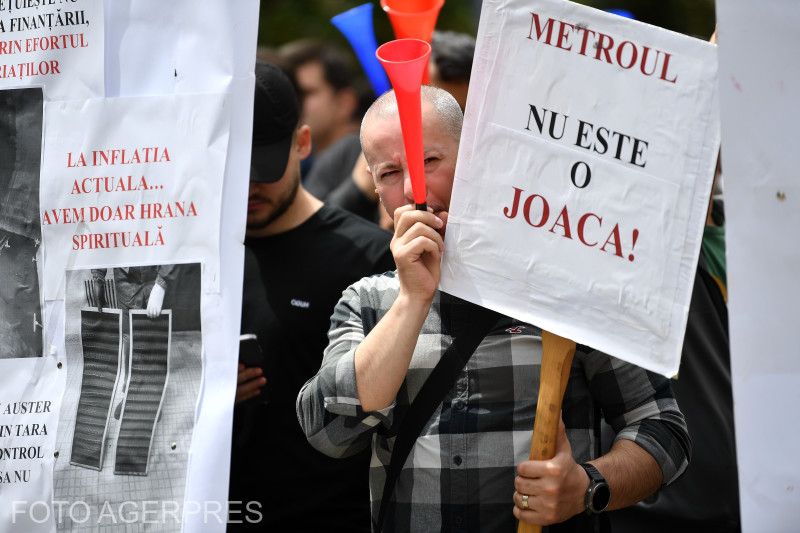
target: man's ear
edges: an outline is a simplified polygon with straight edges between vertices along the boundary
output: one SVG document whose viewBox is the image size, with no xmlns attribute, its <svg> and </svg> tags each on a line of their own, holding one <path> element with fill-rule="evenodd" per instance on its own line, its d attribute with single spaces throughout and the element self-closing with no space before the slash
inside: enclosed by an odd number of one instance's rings
<svg viewBox="0 0 800 533">
<path fill-rule="evenodd" d="M 371 179 L 376 189 L 377 192 L 377 189 L 378 185 L 376 177 L 372 171 L 369 165 L 367 164 L 365 168 L 366 168 L 366 172 L 367 174 Z"/>
<path fill-rule="evenodd" d="M 304 159 L 308 157 L 311 152 L 312 146 L 310 126 L 304 124 L 297 129 L 296 136 L 296 148 L 298 152 L 299 159 Z"/>
</svg>

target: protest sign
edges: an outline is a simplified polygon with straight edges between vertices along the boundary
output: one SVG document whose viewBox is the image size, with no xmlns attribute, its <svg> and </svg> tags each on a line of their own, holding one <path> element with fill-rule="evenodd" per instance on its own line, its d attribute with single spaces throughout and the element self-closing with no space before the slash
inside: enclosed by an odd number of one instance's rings
<svg viewBox="0 0 800 533">
<path fill-rule="evenodd" d="M 9 429 L 1 448 L 26 450 L 0 459 L 0 470 L 9 473 L 9 483 L 0 485 L 0 530 L 9 532 L 152 529 L 160 531 L 224 531 L 232 412 L 236 372 L 252 113 L 253 78 L 258 2 L 207 2 L 201 10 L 184 0 L 167 3 L 145 0 L 128 3 L 94 0 L 0 0 L 0 64 L 14 65 L 15 78 L 0 78 L 0 128 L 10 133 L 8 142 L 0 143 L 0 338 L 1 342 L 0 405 L 45 405 L 48 411 L 0 419 Z M 47 73 L 17 64 L 54 65 Z M 47 434 L 32 429 L 46 425 Z"/>
<path fill-rule="evenodd" d="M 446 237 L 441 289 L 668 376 L 677 372 L 693 279 L 712 181 L 719 139 L 716 99 L 716 49 L 707 43 L 576 4 L 557 0 L 495 0 L 483 4 Z"/>
<path fill-rule="evenodd" d="M 800 361 L 796 339 L 797 319 L 796 307 L 800 297 L 800 286 L 797 282 L 800 253 L 796 232 L 800 225 L 800 183 L 796 176 L 800 155 L 796 149 L 796 125 L 800 119 L 797 97 L 800 84 L 800 68 L 794 56 L 799 44 L 800 5 L 790 2 L 753 3 L 740 0 L 717 2 L 722 138 L 722 176 L 725 216 L 731 363 L 742 532 L 787 532 L 797 530 L 797 508 L 800 503 L 800 477 L 796 469 L 785 467 L 793 462 L 800 445 L 800 434 L 795 423 L 800 396 Z"/>
<path fill-rule="evenodd" d="M 101 97 L 104 93 L 104 8 L 102 0 L 0 0 L 0 90 L 11 87 L 46 85 L 47 98 L 54 99 Z"/>
<path fill-rule="evenodd" d="M 42 167 L 42 229 L 46 248 L 44 293 L 47 300 L 63 300 L 65 269 L 118 264 L 151 264 L 198 260 L 204 263 L 208 291 L 216 292 L 219 281 L 219 227 L 222 185 L 231 112 L 224 95 L 195 95 L 136 97 L 48 103 L 45 108 L 45 154 Z"/>
<path fill-rule="evenodd" d="M 0 506 L 0 528 L 4 531 L 23 531 L 29 533 L 52 530 L 51 520 L 41 520 L 49 514 L 49 497 L 53 489 L 52 470 L 57 457 L 55 442 L 61 391 L 66 378 L 66 371 L 62 361 L 39 357 L 19 359 L 0 359 L 0 373 L 3 377 L 3 385 L 0 389 L 0 492 L 2 499 Z M 32 514 L 28 514 L 28 507 L 20 502 L 42 502 Z"/>
</svg>

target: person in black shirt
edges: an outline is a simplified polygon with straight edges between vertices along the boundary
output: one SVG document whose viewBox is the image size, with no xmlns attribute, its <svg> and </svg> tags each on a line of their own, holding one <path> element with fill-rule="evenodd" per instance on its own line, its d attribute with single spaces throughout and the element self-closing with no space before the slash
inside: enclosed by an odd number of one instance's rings
<svg viewBox="0 0 800 533">
<path fill-rule="evenodd" d="M 264 366 L 240 367 L 234 418 L 229 501 L 242 502 L 238 510 L 232 502 L 228 531 L 251 530 L 285 532 L 314 531 L 369 532 L 370 523 L 368 479 L 369 451 L 339 461 L 314 450 L 307 442 L 295 415 L 295 401 L 302 385 L 319 370 L 333 308 L 345 287 L 363 277 L 395 269 L 389 246 L 391 234 L 372 223 L 336 207 L 325 205 L 307 192 L 301 184 L 300 161 L 311 152 L 310 126 L 299 124 L 298 104 L 290 81 L 276 66 L 258 61 L 256 68 L 253 145 L 247 219 L 242 332 L 257 334 L 264 359 Z M 320 484 L 310 493 L 308 480 L 313 478 Z M 261 388 L 266 385 L 269 394 L 266 402 Z M 313 498 L 313 513 L 309 513 L 309 498 Z"/>
</svg>

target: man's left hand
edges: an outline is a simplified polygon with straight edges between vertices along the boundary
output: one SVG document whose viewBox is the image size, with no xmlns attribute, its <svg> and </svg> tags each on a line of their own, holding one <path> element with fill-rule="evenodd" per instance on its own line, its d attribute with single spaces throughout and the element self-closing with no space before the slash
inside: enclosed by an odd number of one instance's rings
<svg viewBox="0 0 800 533">
<path fill-rule="evenodd" d="M 551 460 L 530 460 L 520 463 L 517 470 L 518 475 L 515 479 L 515 492 L 513 496 L 514 504 L 513 513 L 516 518 L 524 522 L 541 525 L 548 525 L 562 522 L 585 510 L 584 503 L 584 496 L 589 484 L 589 479 L 584 470 L 574 461 L 570 444 L 567 438 L 563 419 L 559 424 L 555 455 Z M 527 509 L 524 509 L 523 495 L 527 495 Z"/>
</svg>

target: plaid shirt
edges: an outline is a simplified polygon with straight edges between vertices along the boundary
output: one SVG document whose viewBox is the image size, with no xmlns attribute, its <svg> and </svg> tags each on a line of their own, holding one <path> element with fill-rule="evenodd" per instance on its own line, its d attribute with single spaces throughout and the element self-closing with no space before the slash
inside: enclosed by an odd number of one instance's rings
<svg viewBox="0 0 800 533">
<path fill-rule="evenodd" d="M 504 317 L 479 346 L 423 430 L 406 461 L 387 510 L 384 531 L 429 531 L 516 532 L 516 521 L 512 513 L 516 465 L 528 459 L 536 409 L 542 349 L 540 328 Z M 410 404 L 450 343 L 459 318 L 459 310 L 470 304 L 441 292 L 437 294 L 419 336 L 406 378 L 393 404 L 377 412 L 364 412 L 358 404 L 353 356 L 358 345 L 390 308 L 400 290 L 396 272 L 363 279 L 345 290 L 333 313 L 328 345 L 320 372 L 301 389 L 297 403 L 299 421 L 312 446 L 329 455 L 342 458 L 371 445 L 373 452 L 370 477 L 373 521 L 377 520 L 383 488 L 397 429 Z M 658 460 L 666 485 L 677 479 L 686 468 L 691 447 L 687 429 L 667 379 L 600 352 L 579 346 L 574 358 L 563 404 L 563 417 L 576 462 L 585 462 L 600 454 L 599 424 L 603 416 L 621 438 L 633 440 Z"/>
</svg>

